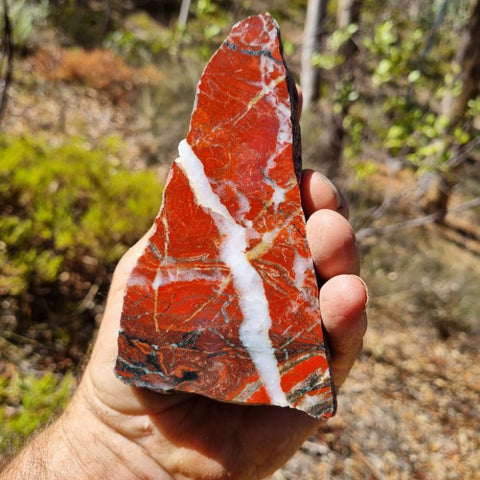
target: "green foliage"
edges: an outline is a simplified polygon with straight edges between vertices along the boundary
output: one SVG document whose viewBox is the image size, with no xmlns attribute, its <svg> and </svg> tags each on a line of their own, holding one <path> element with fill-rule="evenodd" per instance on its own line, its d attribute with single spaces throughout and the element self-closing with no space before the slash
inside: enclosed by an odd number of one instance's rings
<svg viewBox="0 0 480 480">
<path fill-rule="evenodd" d="M 329 102 L 334 113 L 347 112 L 344 124 L 347 136 L 344 152 L 346 158 L 350 159 L 362 153 L 362 144 L 367 144 L 377 149 L 384 149 L 386 155 L 403 158 L 419 170 L 429 169 L 442 170 L 449 168 L 452 144 L 465 145 L 471 138 L 469 131 L 469 119 L 474 119 L 479 110 L 476 101 L 471 101 L 463 125 L 451 127 L 441 112 L 441 103 L 446 95 L 455 96 L 460 94 L 461 88 L 450 65 L 458 40 L 454 37 L 455 33 L 443 28 L 436 34 L 440 40 L 429 50 L 425 49 L 433 26 L 394 10 L 386 20 L 380 16 L 368 18 L 368 14 L 362 17 L 362 31 L 355 25 L 335 32 L 330 36 L 324 53 L 315 55 L 314 64 L 327 70 L 338 69 L 345 60 L 341 54 L 343 45 L 355 34 L 355 42 L 359 45 L 361 66 L 354 82 L 346 74 L 337 79 Z M 358 125 L 363 122 L 363 129 Z"/>
<path fill-rule="evenodd" d="M 112 49 L 122 56 L 129 62 L 136 65 L 145 65 L 164 53 L 168 53 L 176 44 L 179 36 L 176 28 L 165 28 L 154 20 L 145 12 L 135 12 L 127 17 L 122 27 L 108 34 L 103 43 L 104 47 Z"/>
<path fill-rule="evenodd" d="M 7 3 L 10 21 L 12 25 L 13 37 L 13 42 L 16 47 L 24 47 L 29 38 L 36 26 L 45 22 L 49 11 L 49 0 L 43 0 L 35 2 L 27 0 L 8 0 Z M 3 25 L 3 1 L 0 5 L 0 16 Z"/>
<path fill-rule="evenodd" d="M 192 9 L 194 13 L 197 17 L 203 17 L 211 15 L 216 13 L 217 9 L 214 3 L 210 0 L 195 0 L 192 5 Z"/>
<path fill-rule="evenodd" d="M 14 138 L 3 137 L 0 141 L 0 209 L 3 213 L 0 220 L 0 295 L 17 295 L 26 290 L 31 283 L 40 284 L 54 281 L 66 262 L 74 262 L 84 255 L 96 257 L 104 264 L 116 262 L 125 250 L 150 224 L 159 203 L 160 188 L 154 176 L 147 172 L 131 173 L 117 165 L 115 153 L 122 146 L 117 140 L 111 139 L 98 149 L 91 149 L 79 139 L 70 141 L 58 147 L 53 147 L 38 139 L 22 137 Z"/>
<path fill-rule="evenodd" d="M 438 141 L 445 126 L 439 116 L 430 110 L 429 104 L 423 105 L 417 102 L 415 97 L 420 90 L 434 88 L 434 83 L 421 72 L 417 66 L 418 56 L 425 39 L 425 32 L 413 23 L 406 36 L 403 31 L 404 26 L 389 19 L 377 25 L 373 37 L 364 37 L 363 42 L 372 60 L 372 83 L 380 92 L 380 100 L 383 104 L 383 112 L 386 118 L 384 122 L 385 127 L 377 132 L 380 136 L 383 144 L 388 150 L 390 155 L 402 155 L 418 167 L 427 159 L 440 154 L 444 145 Z"/>
<path fill-rule="evenodd" d="M 32 375 L 23 376 L 16 374 L 9 378 L 0 378 L 0 448 L 3 452 L 15 450 L 22 445 L 29 435 L 42 426 L 46 424 L 60 411 L 64 408 L 73 390 L 74 378 L 69 374 L 60 379 L 49 372 L 40 377 Z"/>
<path fill-rule="evenodd" d="M 328 38 L 326 47 L 324 52 L 316 52 L 313 54 L 311 62 L 313 66 L 327 70 L 331 70 L 336 67 L 340 66 L 345 60 L 344 56 L 340 54 L 341 48 L 358 32 L 358 25 L 354 24 L 350 24 L 343 29 L 336 29 Z"/>
<path fill-rule="evenodd" d="M 192 51 L 196 57 L 200 56 L 202 60 L 208 58 L 217 46 L 231 20 L 225 10 L 210 0 L 198 0 L 191 3 L 187 26 L 172 24 L 165 25 L 156 21 L 145 12 L 137 12 L 130 14 L 118 29 L 108 34 L 104 42 L 104 47 L 112 49 L 126 58 L 129 62 L 142 65 L 154 61 L 162 61 L 163 66 L 170 58 L 178 62 L 179 57 L 186 56 Z"/>
<path fill-rule="evenodd" d="M 480 95 L 479 97 L 478 95 L 476 99 L 471 99 L 468 103 L 468 110 L 467 115 L 471 117 L 472 118 L 476 118 L 480 117 Z"/>
<path fill-rule="evenodd" d="M 101 8 L 90 8 L 90 2 L 75 0 L 49 0 L 50 6 L 48 18 L 51 23 L 57 27 L 76 44 L 86 48 L 91 48 L 100 44 L 107 32 L 106 25 L 105 11 Z M 100 2 L 99 6 L 103 6 L 104 2 Z"/>
<path fill-rule="evenodd" d="M 191 15 L 188 21 L 186 29 L 177 28 L 179 35 L 176 49 L 171 47 L 170 52 L 176 55 L 181 52 L 189 58 L 192 54 L 196 57 L 200 56 L 200 61 L 206 61 L 217 47 L 228 30 L 233 20 L 227 11 L 216 2 L 209 0 L 193 0 L 190 11 Z"/>
<path fill-rule="evenodd" d="M 372 57 L 378 60 L 372 76 L 372 81 L 375 86 L 379 86 L 383 84 L 400 80 L 406 80 L 412 83 L 418 78 L 419 74 L 415 67 L 415 63 L 417 59 L 418 52 L 420 52 L 424 41 L 424 32 L 419 28 L 415 28 L 406 35 L 402 35 L 402 27 L 389 19 L 376 27 L 373 37 L 365 36 L 363 40 L 363 44 Z"/>
<path fill-rule="evenodd" d="M 375 171 L 374 162 L 371 160 L 358 160 L 362 158 L 363 142 L 365 126 L 365 123 L 361 117 L 353 110 L 345 117 L 343 126 L 349 137 L 349 141 L 344 150 L 344 155 L 348 162 L 350 167 L 356 173 L 356 179 L 360 181 L 363 180 Z"/>
</svg>

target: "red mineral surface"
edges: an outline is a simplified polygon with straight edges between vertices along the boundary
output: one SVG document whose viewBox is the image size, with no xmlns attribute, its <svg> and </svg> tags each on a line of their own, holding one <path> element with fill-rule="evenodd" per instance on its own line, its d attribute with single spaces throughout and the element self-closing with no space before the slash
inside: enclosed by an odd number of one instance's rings
<svg viewBox="0 0 480 480">
<path fill-rule="evenodd" d="M 300 202 L 298 179 L 301 166 L 299 129 L 296 117 L 296 89 L 282 57 L 278 26 L 268 14 L 249 18 L 235 25 L 227 39 L 208 63 L 199 83 L 188 136 L 179 144 L 179 157 L 171 166 L 160 211 L 148 244 L 131 274 L 125 294 L 118 345 L 116 375 L 126 383 L 165 393 L 174 391 L 193 392 L 221 401 L 245 404 L 267 404 L 300 409 L 315 417 L 329 417 L 335 412 L 335 400 L 318 306 L 318 289 L 305 231 L 305 221 Z"/>
</svg>

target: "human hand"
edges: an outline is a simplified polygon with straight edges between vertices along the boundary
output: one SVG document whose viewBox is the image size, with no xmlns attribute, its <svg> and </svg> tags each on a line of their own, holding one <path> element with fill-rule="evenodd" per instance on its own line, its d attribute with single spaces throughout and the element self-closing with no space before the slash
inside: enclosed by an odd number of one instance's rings
<svg viewBox="0 0 480 480">
<path fill-rule="evenodd" d="M 117 340 L 125 286 L 130 273 L 148 241 L 148 234 L 125 254 L 115 271 L 103 320 L 93 352 L 76 395 L 60 420 L 63 424 L 63 433 L 88 472 L 95 466 L 95 474 L 85 478 L 100 478 L 108 474 L 109 478 L 240 479 L 262 478 L 281 466 L 298 448 L 305 439 L 318 428 L 319 422 L 302 412 L 288 408 L 265 406 L 244 406 L 222 403 L 200 396 L 178 393 L 166 395 L 125 385 L 113 374 L 117 351 Z M 301 184 L 302 202 L 307 219 L 307 236 L 318 275 L 323 285 L 320 291 L 320 306 L 330 351 L 333 377 L 337 389 L 343 383 L 359 351 L 366 326 L 365 309 L 367 294 L 363 283 L 358 277 L 358 256 L 353 232 L 346 218 L 347 208 L 333 185 L 321 175 L 308 170 L 303 173 Z"/>
</svg>

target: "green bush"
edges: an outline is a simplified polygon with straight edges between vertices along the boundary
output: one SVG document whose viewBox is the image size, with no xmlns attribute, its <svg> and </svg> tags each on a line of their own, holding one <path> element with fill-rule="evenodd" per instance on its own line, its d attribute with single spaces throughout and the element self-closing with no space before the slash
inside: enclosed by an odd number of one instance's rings
<svg viewBox="0 0 480 480">
<path fill-rule="evenodd" d="M 40 0 L 35 2 L 28 0 L 7 0 L 6 4 L 8 13 L 12 28 L 13 42 L 16 48 L 23 48 L 27 44 L 30 37 L 37 26 L 44 25 L 49 11 L 49 4 L 48 0 Z M 5 2 L 0 3 L 0 19 L 4 19 L 4 10 Z M 3 21 L 2 26 L 3 29 Z"/>
<path fill-rule="evenodd" d="M 32 282 L 39 284 L 53 282 L 63 269 L 86 255 L 99 259 L 100 264 L 107 265 L 116 262 L 127 248 L 148 228 L 158 208 L 160 200 L 160 186 L 154 175 L 148 172 L 132 173 L 117 164 L 115 152 L 120 146 L 114 138 L 99 148 L 90 148 L 78 138 L 59 146 L 51 146 L 42 140 L 24 137 L 12 138 L 2 137 L 0 141 L 0 223 L 0 295 L 18 295 L 26 291 Z"/>
<path fill-rule="evenodd" d="M 27 437 L 33 432 L 50 421 L 59 412 L 64 408 L 70 396 L 74 382 L 72 375 L 67 375 L 61 379 L 50 373 L 48 373 L 39 378 L 33 375 L 22 376 L 15 374 L 8 378 L 0 378 L 0 450 L 4 453 L 10 453 L 22 445 Z"/>
</svg>

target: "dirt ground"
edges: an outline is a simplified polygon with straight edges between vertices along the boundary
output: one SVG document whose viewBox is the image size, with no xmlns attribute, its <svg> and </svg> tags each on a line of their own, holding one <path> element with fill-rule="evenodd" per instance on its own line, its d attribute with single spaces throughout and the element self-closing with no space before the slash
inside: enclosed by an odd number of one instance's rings
<svg viewBox="0 0 480 480">
<path fill-rule="evenodd" d="M 338 414 L 309 439 L 289 462 L 272 476 L 271 480 L 318 479 L 410 479 L 427 480 L 460 479 L 471 480 L 480 479 L 480 408 L 480 367 L 478 348 L 480 341 L 478 283 L 480 264 L 479 254 L 444 237 L 440 246 L 436 240 L 420 252 L 412 243 L 396 247 L 397 243 L 388 244 L 382 249 L 374 245 L 365 246 L 364 274 L 371 288 L 372 300 L 369 311 L 369 329 L 365 339 L 364 350 L 338 397 Z M 11 88 L 10 114 L 4 127 L 12 134 L 41 130 L 55 140 L 82 132 L 93 142 L 99 137 L 127 129 L 125 158 L 136 159 L 155 155 L 163 145 L 148 134 L 150 125 L 135 116 L 132 110 L 113 107 L 94 91 L 36 82 L 29 85 L 29 73 Z M 416 241 L 422 241 L 422 233 L 416 230 Z M 413 236 L 410 230 L 402 234 L 407 238 Z M 428 233 L 437 238 L 439 231 Z M 56 88 L 59 97 L 52 96 Z M 428 257 L 435 254 L 435 261 Z"/>
<path fill-rule="evenodd" d="M 478 426 L 479 418 L 478 402 L 480 391 L 480 368 L 475 345 L 467 337 L 459 342 L 438 343 L 432 347 L 432 338 L 422 326 L 401 324 L 393 319 L 371 318 L 370 329 L 366 338 L 364 352 L 339 396 L 339 410 L 337 416 L 326 424 L 315 437 L 309 439 L 284 468 L 271 477 L 275 480 L 295 479 L 480 479 L 480 459 Z M 399 331 L 392 331 L 393 323 Z"/>
<path fill-rule="evenodd" d="M 462 325 L 456 314 L 457 310 L 453 300 L 447 305 L 444 319 L 436 309 L 419 308 L 412 299 L 411 290 L 419 287 L 413 278 L 411 286 L 402 285 L 396 290 L 391 287 L 383 291 L 375 274 L 366 263 L 365 275 L 371 286 L 371 306 L 369 310 L 369 327 L 361 355 L 339 395 L 338 414 L 319 430 L 318 434 L 308 440 L 286 466 L 272 476 L 272 480 L 301 479 L 392 479 L 444 480 L 451 479 L 480 479 L 480 435 L 478 429 L 480 418 L 480 365 L 478 351 L 480 337 L 478 316 L 473 315 L 473 323 Z M 442 240 L 443 247 L 447 250 L 446 258 L 455 259 L 459 273 L 463 271 L 466 278 L 469 262 L 478 278 L 479 266 L 478 256 Z M 453 267 L 450 272 L 443 272 L 445 283 L 450 288 L 466 288 L 455 284 Z M 402 274 L 392 270 L 386 274 L 385 282 L 396 283 Z M 475 298 L 470 297 L 470 307 L 474 307 Z M 429 296 L 427 288 L 419 296 Z M 438 244 L 437 255 L 443 251 Z M 429 232 L 436 235 L 435 228 Z M 434 290 L 441 289 L 438 283 Z M 440 242 L 436 236 L 434 244 Z"/>
</svg>

